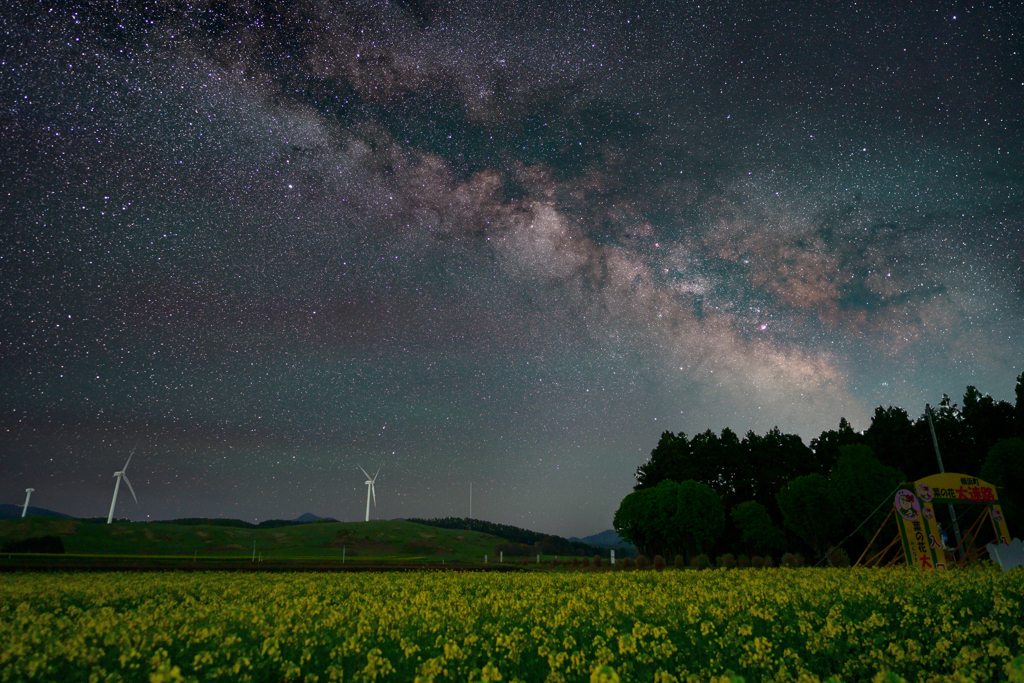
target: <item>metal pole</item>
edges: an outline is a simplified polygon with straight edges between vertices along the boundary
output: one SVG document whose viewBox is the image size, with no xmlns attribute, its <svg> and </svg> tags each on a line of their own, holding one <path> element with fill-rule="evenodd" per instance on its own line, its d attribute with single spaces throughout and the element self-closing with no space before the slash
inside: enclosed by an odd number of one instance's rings
<svg viewBox="0 0 1024 683">
<path fill-rule="evenodd" d="M 925 412 L 928 422 L 940 473 L 945 473 L 944 465 L 942 460 L 932 416 L 933 412 L 930 405 L 926 404 Z M 962 538 L 953 504 L 949 502 L 948 506 L 957 542 L 957 547 L 960 547 L 962 543 Z"/>
</svg>

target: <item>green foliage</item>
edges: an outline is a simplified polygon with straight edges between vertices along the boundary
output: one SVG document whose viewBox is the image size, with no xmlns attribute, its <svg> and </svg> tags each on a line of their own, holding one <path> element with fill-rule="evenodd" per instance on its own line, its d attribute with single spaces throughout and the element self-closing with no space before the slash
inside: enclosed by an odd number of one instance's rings
<svg viewBox="0 0 1024 683">
<path fill-rule="evenodd" d="M 864 434 L 864 441 L 873 451 L 879 462 L 886 466 L 902 470 L 912 481 L 936 473 L 936 461 L 929 431 L 925 421 L 912 422 L 906 411 L 901 408 L 890 406 L 886 408 L 880 406 L 875 409 L 870 426 Z"/>
<path fill-rule="evenodd" d="M 257 552 L 266 560 L 302 558 L 340 559 L 344 548 L 347 559 L 383 557 L 442 557 L 477 561 L 486 553 L 494 556 L 496 547 L 504 540 L 484 533 L 437 529 L 402 521 L 380 521 L 345 523 L 308 523 L 279 528 L 252 529 L 229 526 L 184 525 L 162 522 L 95 524 L 69 519 L 37 517 L 0 521 L 0 545 L 38 536 L 59 536 L 67 554 L 92 554 L 103 555 L 249 558 L 255 541 Z"/>
<path fill-rule="evenodd" d="M 0 548 L 0 552 L 7 553 L 31 553 L 62 554 L 65 552 L 63 542 L 59 536 L 47 535 L 48 536 L 33 537 L 5 543 Z"/>
<path fill-rule="evenodd" d="M 653 488 L 636 490 L 624 498 L 614 516 L 613 525 L 618 533 L 629 540 L 643 553 L 650 556 L 657 554 L 670 554 L 677 549 L 691 554 L 703 551 L 704 547 L 714 543 L 723 532 L 725 519 L 724 506 L 716 493 L 707 485 L 691 480 L 680 483 L 666 479 Z"/>
<path fill-rule="evenodd" d="M 843 518 L 842 508 L 838 505 L 835 491 L 828 479 L 820 474 L 811 474 L 795 479 L 785 486 L 778 494 L 778 503 L 785 525 L 820 554 L 840 531 Z"/>
<path fill-rule="evenodd" d="M 1004 672 L 1009 683 L 1024 683 L 1024 655 L 1019 655 L 1005 665 Z"/>
<path fill-rule="evenodd" d="M 1014 409 L 1015 423 L 1015 432 L 1018 437 L 1024 438 L 1024 372 L 1017 376 L 1015 388 L 1015 405 Z"/>
<path fill-rule="evenodd" d="M 850 424 L 845 418 L 841 418 L 838 430 L 827 430 L 816 438 L 811 440 L 811 447 L 820 462 L 824 463 L 826 466 L 822 472 L 828 471 L 839 457 L 839 447 L 863 443 L 863 437 L 855 432 Z"/>
<path fill-rule="evenodd" d="M 613 527 L 620 537 L 627 539 L 642 553 L 649 553 L 649 543 L 650 531 L 648 521 L 648 509 L 652 500 L 648 489 L 639 489 L 625 496 L 613 517 Z"/>
<path fill-rule="evenodd" d="M 904 479 L 903 473 L 893 468 L 884 466 L 874 457 L 872 449 L 865 445 L 850 445 L 839 447 L 840 454 L 835 467 L 828 477 L 834 496 L 834 504 L 842 513 L 847 528 L 851 531 L 874 511 L 873 520 L 860 528 L 865 539 L 869 539 L 889 511 L 885 506 L 876 511 L 878 507 Z"/>
<path fill-rule="evenodd" d="M 784 553 L 780 561 L 783 567 L 794 568 L 803 567 L 805 563 L 805 560 L 801 554 Z"/>
<path fill-rule="evenodd" d="M 842 546 L 837 548 L 831 548 L 827 554 L 827 563 L 834 567 L 841 568 L 846 568 L 850 566 L 850 559 L 848 554 Z"/>
<path fill-rule="evenodd" d="M 701 554 L 694 557 L 691 561 L 691 565 L 697 569 L 707 569 L 711 567 L 711 563 L 709 557 L 705 554 Z"/>
<path fill-rule="evenodd" d="M 676 527 L 680 547 L 689 553 L 701 553 L 721 536 L 725 523 L 725 509 L 718 495 L 706 484 L 690 480 L 680 483 L 678 491 L 676 513 L 672 520 Z"/>
<path fill-rule="evenodd" d="M 981 471 L 981 478 L 998 487 L 998 496 L 1011 534 L 1024 534 L 1024 439 L 1015 437 L 997 442 L 990 450 Z"/>
<path fill-rule="evenodd" d="M 746 501 L 734 507 L 730 514 L 734 523 L 741 533 L 743 542 L 749 550 L 759 553 L 781 549 L 785 542 L 783 532 L 773 524 L 766 507 L 754 501 Z"/>
</svg>

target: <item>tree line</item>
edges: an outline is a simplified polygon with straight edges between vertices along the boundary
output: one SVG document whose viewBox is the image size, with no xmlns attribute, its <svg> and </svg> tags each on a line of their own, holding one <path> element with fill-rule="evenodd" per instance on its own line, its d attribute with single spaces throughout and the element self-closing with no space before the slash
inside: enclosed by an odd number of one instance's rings
<svg viewBox="0 0 1024 683">
<path fill-rule="evenodd" d="M 931 431 L 926 416 L 912 417 L 903 408 L 878 406 L 866 431 L 856 432 L 844 417 L 837 428 L 824 431 L 806 445 L 800 436 L 773 429 L 762 435 L 749 431 L 742 439 L 727 427 L 718 434 L 710 430 L 691 436 L 665 431 L 646 462 L 636 470 L 634 491 L 624 498 L 614 518 L 614 528 L 648 557 L 681 553 L 690 558 L 700 554 L 742 553 L 776 555 L 786 549 L 819 557 L 868 519 L 848 545 L 859 554 L 888 511 L 884 504 L 871 520 L 867 518 L 900 482 L 915 480 L 939 472 Z M 1015 404 L 996 400 L 969 385 L 959 405 L 945 395 L 933 411 L 933 423 L 945 470 L 979 477 L 997 486 L 1011 533 L 1024 535 L 1024 372 L 1016 379 Z"/>
</svg>

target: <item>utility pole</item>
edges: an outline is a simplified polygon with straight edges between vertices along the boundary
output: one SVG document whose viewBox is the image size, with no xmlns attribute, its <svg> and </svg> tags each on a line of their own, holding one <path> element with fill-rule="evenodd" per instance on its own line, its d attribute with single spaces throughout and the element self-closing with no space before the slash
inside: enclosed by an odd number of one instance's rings
<svg viewBox="0 0 1024 683">
<path fill-rule="evenodd" d="M 933 421 L 933 411 L 930 405 L 926 404 L 925 412 L 928 422 L 940 473 L 945 473 L 944 467 L 938 443 L 935 429 Z M 952 503 L 948 503 L 949 510 L 954 530 L 958 549 L 962 544 L 962 538 L 955 511 Z M 961 554 L 964 549 L 961 548 Z"/>
</svg>

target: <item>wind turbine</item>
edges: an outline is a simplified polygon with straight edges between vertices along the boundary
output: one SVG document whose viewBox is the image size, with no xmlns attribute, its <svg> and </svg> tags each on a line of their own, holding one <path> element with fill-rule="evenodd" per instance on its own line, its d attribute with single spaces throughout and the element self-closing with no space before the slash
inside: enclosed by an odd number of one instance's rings
<svg viewBox="0 0 1024 683">
<path fill-rule="evenodd" d="M 30 488 L 26 488 L 26 497 L 22 512 L 21 517 L 26 517 L 27 509 L 29 505 L 29 501 L 31 494 L 36 489 Z"/>
<path fill-rule="evenodd" d="M 107 520 L 107 524 L 111 524 L 113 519 L 119 488 L 122 478 L 130 489 L 137 506 L 138 504 L 137 498 L 130 482 L 126 475 L 126 470 L 136 449 L 134 447 L 122 470 L 114 473 L 117 480 Z"/>
<path fill-rule="evenodd" d="M 364 483 L 368 486 L 366 513 L 365 521 L 369 522 L 370 506 L 371 497 L 372 497 L 374 506 L 376 508 L 375 491 L 375 486 L 374 488 L 375 481 L 379 473 L 380 467 L 372 478 L 370 476 L 360 465 L 359 468 L 366 476 L 368 480 Z"/>
</svg>

